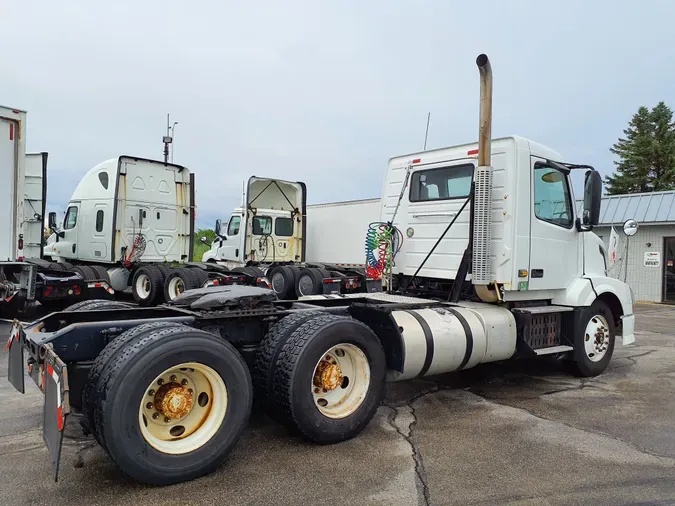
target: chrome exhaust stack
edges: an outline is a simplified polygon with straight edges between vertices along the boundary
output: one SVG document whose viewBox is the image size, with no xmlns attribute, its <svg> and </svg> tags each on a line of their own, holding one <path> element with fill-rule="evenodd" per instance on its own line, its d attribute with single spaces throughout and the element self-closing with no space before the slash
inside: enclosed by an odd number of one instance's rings
<svg viewBox="0 0 675 506">
<path fill-rule="evenodd" d="M 492 187 L 493 173 L 491 165 L 491 138 L 493 79 L 491 66 L 487 55 L 481 53 L 476 60 L 480 75 L 480 102 L 479 125 L 478 165 L 475 177 L 475 192 L 473 201 L 474 211 L 474 224 L 472 270 L 472 281 L 479 296 L 484 302 L 496 302 L 498 298 L 497 287 L 493 290 L 487 288 L 494 281 L 491 277 L 491 231 Z"/>
</svg>

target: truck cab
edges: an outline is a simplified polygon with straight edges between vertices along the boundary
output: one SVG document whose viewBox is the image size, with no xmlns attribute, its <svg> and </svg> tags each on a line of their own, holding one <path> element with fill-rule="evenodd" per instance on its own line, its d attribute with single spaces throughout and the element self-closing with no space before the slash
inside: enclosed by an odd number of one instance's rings
<svg viewBox="0 0 675 506">
<path fill-rule="evenodd" d="M 246 206 L 235 209 L 225 225 L 218 219 L 215 227 L 216 237 L 209 250 L 203 255 L 202 262 L 221 262 L 230 268 L 243 266 L 249 263 L 295 263 L 303 261 L 305 249 L 306 187 L 302 182 L 292 182 L 254 176 L 249 179 L 244 198 Z"/>
<path fill-rule="evenodd" d="M 482 267 L 488 289 L 476 290 L 492 301 L 519 304 L 535 301 L 558 306 L 575 307 L 589 306 L 596 298 L 602 299 L 612 309 L 617 323 L 623 321 L 625 335 L 632 339 L 632 294 L 628 285 L 607 275 L 607 256 L 602 240 L 593 233 L 588 219 L 594 205 L 599 207 L 600 192 L 597 172 L 590 167 L 564 163 L 562 155 L 539 143 L 517 136 L 491 140 L 491 186 L 486 188 L 479 186 L 478 144 L 469 144 L 409 154 L 390 158 L 383 187 L 381 217 L 383 222 L 391 221 L 402 232 L 403 240 L 392 268 L 399 284 L 405 286 L 413 277 L 421 290 L 431 293 L 441 284 L 456 280 L 466 246 L 471 241 L 474 271 L 466 276 L 465 281 L 475 281 L 476 271 Z M 587 170 L 583 210 L 577 212 L 570 174 L 574 170 Z M 455 222 L 428 260 L 419 266 L 451 220 Z M 482 192 L 484 199 L 464 205 L 471 194 L 473 184 L 477 195 Z M 401 183 L 408 180 L 406 190 L 401 194 Z M 474 218 L 480 212 L 481 220 Z"/>
<path fill-rule="evenodd" d="M 57 224 L 55 214 L 50 214 L 50 228 L 55 231 L 49 238 L 43 254 L 56 260 L 78 261 L 100 264 L 113 264 L 130 259 L 130 255 L 140 253 L 133 259 L 148 262 L 187 262 L 192 247 L 191 236 L 194 227 L 191 209 L 194 200 L 190 172 L 182 166 L 127 156 L 121 156 L 103 162 L 90 169 L 80 181 L 71 197 L 62 224 Z M 141 241 L 143 252 L 137 247 Z"/>
</svg>

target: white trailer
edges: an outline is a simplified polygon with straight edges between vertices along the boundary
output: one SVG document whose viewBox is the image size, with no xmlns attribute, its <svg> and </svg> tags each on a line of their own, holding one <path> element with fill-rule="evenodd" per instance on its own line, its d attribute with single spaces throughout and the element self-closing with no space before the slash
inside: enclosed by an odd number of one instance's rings
<svg viewBox="0 0 675 506">
<path fill-rule="evenodd" d="M 22 393 L 26 368 L 45 395 L 44 438 L 57 474 L 65 420 L 70 412 L 80 411 L 81 419 L 122 470 L 136 480 L 153 484 L 168 484 L 192 479 L 211 472 L 229 455 L 248 423 L 254 394 L 272 417 L 311 441 L 323 444 L 345 441 L 358 435 L 373 417 L 385 394 L 385 383 L 465 370 L 481 364 L 524 357 L 554 357 L 569 361 L 578 375 L 589 378 L 604 373 L 618 340 L 627 346 L 635 341 L 632 291 L 627 285 L 607 275 L 605 246 L 592 230 L 599 222 L 603 179 L 592 167 L 565 163 L 557 152 L 517 136 L 491 141 L 491 69 L 486 55 L 480 55 L 476 61 L 482 78 L 479 143 L 394 157 L 389 162 L 384 183 L 381 220 L 394 232 L 379 235 L 382 246 L 398 253 L 394 264 L 387 267 L 387 293 L 322 294 L 291 301 L 279 300 L 272 290 L 236 286 L 189 290 L 162 308 L 122 308 L 84 313 L 86 307 L 51 315 L 26 327 L 15 323 L 9 342 L 9 380 Z M 580 213 L 574 208 L 570 172 L 585 171 L 584 204 Z"/>
<path fill-rule="evenodd" d="M 0 187 L 0 237 L 0 260 L 10 262 L 16 261 L 23 255 L 20 251 L 19 240 L 22 233 L 25 177 L 25 138 L 26 112 L 14 108 L 0 107 L 0 177 L 4 183 Z"/>
<path fill-rule="evenodd" d="M 380 211 L 381 203 L 379 198 L 309 205 L 307 207 L 307 244 L 305 261 L 311 263 L 328 264 L 363 267 L 365 263 L 365 254 L 364 243 L 366 234 L 370 225 L 380 221 Z"/>
<path fill-rule="evenodd" d="M 105 295 L 106 286 L 87 283 L 74 273 L 53 269 L 55 265 L 42 259 L 42 249 L 47 186 L 46 176 L 48 153 L 26 153 L 26 112 L 15 108 L 0 107 L 0 176 L 4 183 L 0 189 L 0 285 L 0 311 L 5 317 L 14 318 L 19 313 L 38 302 L 46 307 L 58 303 L 65 305 L 82 299 Z"/>
</svg>

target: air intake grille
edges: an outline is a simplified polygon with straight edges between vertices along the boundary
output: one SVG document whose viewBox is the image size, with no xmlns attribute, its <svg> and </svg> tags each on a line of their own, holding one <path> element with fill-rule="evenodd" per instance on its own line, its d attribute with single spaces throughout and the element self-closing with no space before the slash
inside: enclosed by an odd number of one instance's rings
<svg viewBox="0 0 675 506">
<path fill-rule="evenodd" d="M 474 213 L 473 263 L 473 268 L 472 273 L 473 284 L 485 285 L 493 282 L 490 271 L 491 221 L 491 203 L 492 181 L 493 176 L 491 167 L 478 167 L 476 171 L 475 180 Z"/>
</svg>

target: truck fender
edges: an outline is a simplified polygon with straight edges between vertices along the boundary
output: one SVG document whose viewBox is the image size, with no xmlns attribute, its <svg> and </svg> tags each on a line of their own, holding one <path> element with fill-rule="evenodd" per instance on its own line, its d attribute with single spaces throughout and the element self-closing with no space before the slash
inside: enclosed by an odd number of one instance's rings
<svg viewBox="0 0 675 506">
<path fill-rule="evenodd" d="M 552 299 L 552 304 L 575 307 L 590 307 L 597 298 L 608 305 L 613 314 L 616 325 L 623 324 L 623 345 L 634 343 L 633 328 L 634 324 L 633 303 L 633 297 L 631 289 L 624 283 L 617 279 L 604 276 L 588 276 L 577 279 L 571 283 L 563 294 Z"/>
</svg>

